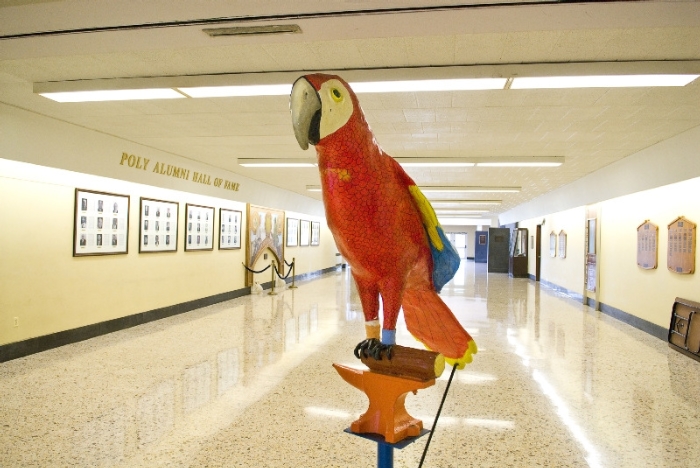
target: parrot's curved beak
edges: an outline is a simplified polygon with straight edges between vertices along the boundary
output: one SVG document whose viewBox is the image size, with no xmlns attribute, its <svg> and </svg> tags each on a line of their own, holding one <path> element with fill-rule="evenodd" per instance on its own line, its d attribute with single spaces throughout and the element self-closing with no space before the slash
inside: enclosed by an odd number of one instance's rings
<svg viewBox="0 0 700 468">
<path fill-rule="evenodd" d="M 308 149 L 309 143 L 313 145 L 317 144 L 320 138 L 321 101 L 315 89 L 305 77 L 301 77 L 294 82 L 290 98 L 290 108 L 295 136 L 301 148 L 304 150 Z"/>
</svg>

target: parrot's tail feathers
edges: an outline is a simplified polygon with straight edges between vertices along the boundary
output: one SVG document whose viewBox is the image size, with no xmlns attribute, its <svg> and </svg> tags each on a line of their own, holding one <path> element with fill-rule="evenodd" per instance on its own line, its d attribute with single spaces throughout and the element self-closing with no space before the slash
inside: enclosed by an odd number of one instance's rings
<svg viewBox="0 0 700 468">
<path fill-rule="evenodd" d="M 464 369 L 465 365 L 471 363 L 474 355 L 478 353 L 478 348 L 475 341 L 472 339 L 469 343 L 468 349 L 467 349 L 462 357 L 458 359 L 444 358 L 446 363 L 452 366 L 456 365 L 459 370 Z"/>
<path fill-rule="evenodd" d="M 402 303 L 406 324 L 409 332 L 429 349 L 443 354 L 447 362 L 453 365 L 457 364 L 459 369 L 463 368 L 465 364 L 471 362 L 472 354 L 476 354 L 477 348 L 473 339 L 458 321 L 452 312 L 437 294 L 432 289 L 405 289 Z"/>
</svg>

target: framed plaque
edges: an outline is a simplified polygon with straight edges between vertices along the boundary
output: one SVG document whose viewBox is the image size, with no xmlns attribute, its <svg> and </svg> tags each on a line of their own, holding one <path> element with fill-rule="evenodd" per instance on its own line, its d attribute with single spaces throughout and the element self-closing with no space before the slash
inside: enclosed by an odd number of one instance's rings
<svg viewBox="0 0 700 468">
<path fill-rule="evenodd" d="M 179 203 L 152 199 L 141 197 L 140 202 L 139 241 L 139 253 L 162 252 L 173 252 L 177 251 Z"/>
<path fill-rule="evenodd" d="M 637 265 L 643 269 L 656 269 L 658 262 L 658 226 L 648 220 L 637 227 Z"/>
<path fill-rule="evenodd" d="M 299 219 L 287 218 L 286 233 L 286 246 L 291 247 L 298 246 L 299 236 L 298 232 L 299 230 Z"/>
<path fill-rule="evenodd" d="M 185 251 L 213 250 L 214 222 L 214 217 L 215 211 L 213 207 L 202 206 L 191 204 L 186 204 L 185 231 L 184 241 Z"/>
<path fill-rule="evenodd" d="M 667 266 L 670 271 L 681 274 L 690 274 L 694 273 L 695 261 L 695 248 L 696 224 L 681 216 L 668 225 L 668 241 Z"/>
<path fill-rule="evenodd" d="M 556 249 L 557 239 L 557 235 L 553 230 L 550 234 L 550 242 L 549 247 L 550 253 L 550 257 L 556 257 L 557 254 Z"/>
<path fill-rule="evenodd" d="M 128 232 L 130 196 L 80 189 L 75 189 L 73 256 L 89 256 L 123 254 L 128 254 Z"/>
<path fill-rule="evenodd" d="M 300 222 L 300 239 L 299 246 L 309 246 L 310 242 L 310 221 L 302 220 Z"/>
<path fill-rule="evenodd" d="M 313 246 L 318 246 L 320 243 L 320 222 L 312 222 L 311 225 L 311 240 L 310 245 Z"/>
<path fill-rule="evenodd" d="M 241 237 L 242 233 L 241 229 L 242 225 L 242 212 L 240 211 L 220 208 L 220 214 L 219 218 L 220 222 L 219 235 L 219 250 L 241 249 Z"/>
<path fill-rule="evenodd" d="M 561 230 L 558 236 L 559 246 L 558 253 L 558 257 L 561 258 L 566 258 L 567 242 L 567 235 L 564 230 Z"/>
</svg>

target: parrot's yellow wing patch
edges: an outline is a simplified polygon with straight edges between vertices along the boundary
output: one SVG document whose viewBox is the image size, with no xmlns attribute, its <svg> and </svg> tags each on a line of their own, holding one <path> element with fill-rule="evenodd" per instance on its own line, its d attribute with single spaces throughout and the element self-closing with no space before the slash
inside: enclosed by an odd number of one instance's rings
<svg viewBox="0 0 700 468">
<path fill-rule="evenodd" d="M 416 185 L 409 186 L 409 190 L 421 214 L 423 224 L 430 239 L 431 243 L 436 250 L 442 251 L 444 247 L 442 240 L 438 232 L 439 223 L 435 212 L 430 203 L 424 195 Z"/>
</svg>

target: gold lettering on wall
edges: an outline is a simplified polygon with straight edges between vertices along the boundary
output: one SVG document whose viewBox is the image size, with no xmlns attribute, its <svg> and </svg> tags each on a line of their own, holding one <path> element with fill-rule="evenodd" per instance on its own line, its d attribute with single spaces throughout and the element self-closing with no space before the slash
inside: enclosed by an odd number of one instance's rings
<svg viewBox="0 0 700 468">
<path fill-rule="evenodd" d="M 214 178 L 209 174 L 191 171 L 188 169 L 156 161 L 151 172 L 161 175 L 186 180 L 205 185 L 211 185 L 224 190 L 235 191 L 239 190 L 240 184 L 221 178 Z M 123 166 L 127 166 L 134 169 L 147 171 L 151 160 L 143 157 L 123 152 L 119 164 Z"/>
</svg>

